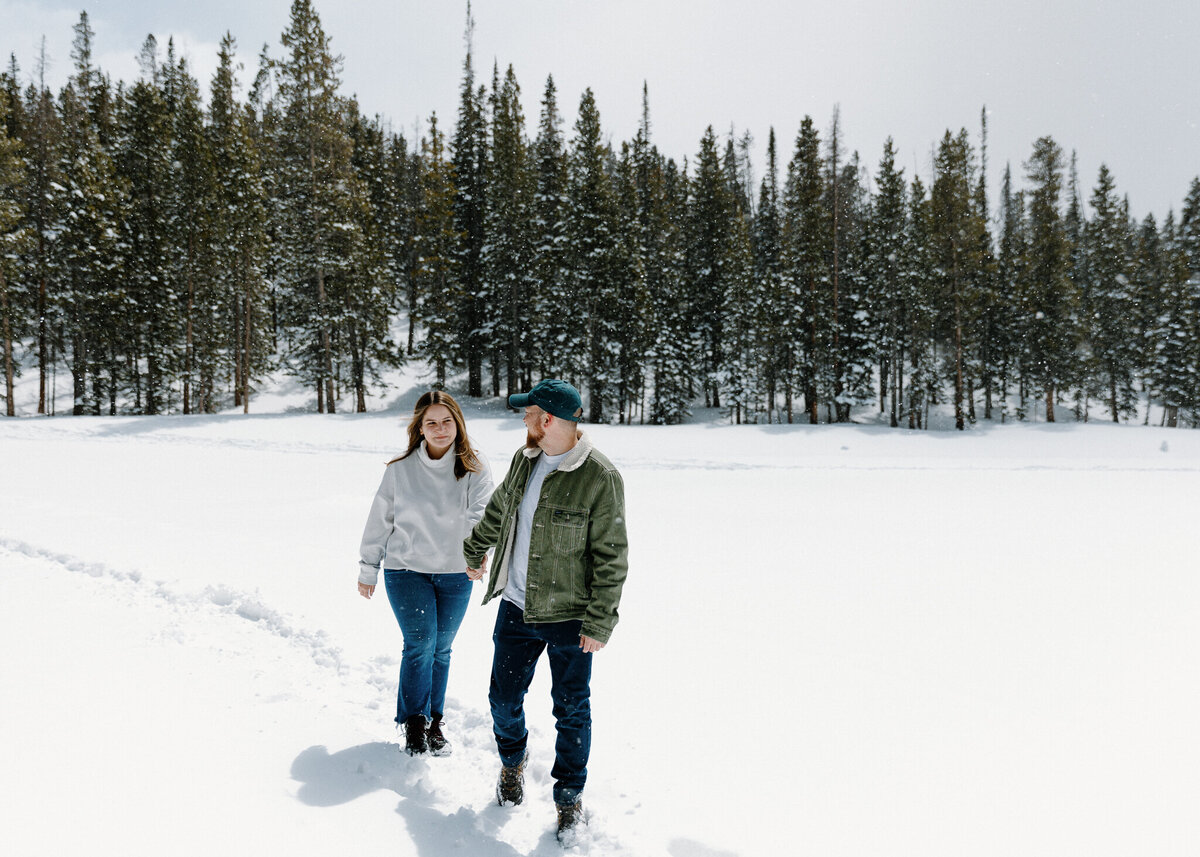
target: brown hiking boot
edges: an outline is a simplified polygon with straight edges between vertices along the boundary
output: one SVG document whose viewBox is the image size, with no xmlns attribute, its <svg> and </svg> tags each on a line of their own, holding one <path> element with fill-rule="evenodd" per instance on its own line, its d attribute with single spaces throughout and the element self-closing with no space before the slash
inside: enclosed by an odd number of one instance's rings
<svg viewBox="0 0 1200 857">
<path fill-rule="evenodd" d="M 501 766 L 496 792 L 497 799 L 500 806 L 517 805 L 523 803 L 524 769 L 528 757 L 527 753 L 518 764 L 510 766 Z"/>
<path fill-rule="evenodd" d="M 440 713 L 434 712 L 425 733 L 429 750 L 432 756 L 449 756 L 452 752 L 452 746 L 447 740 L 442 732 L 441 727 L 444 716 Z"/>
<path fill-rule="evenodd" d="M 405 720 L 404 725 L 406 743 L 404 750 L 411 756 L 425 753 L 428 748 L 426 733 L 426 718 L 420 714 L 410 716 Z"/>
<path fill-rule="evenodd" d="M 556 804 L 558 820 L 557 831 L 557 838 L 562 847 L 570 847 L 576 843 L 578 836 L 577 826 L 588 823 L 584 815 L 581 800 L 577 800 L 572 804 Z"/>
</svg>

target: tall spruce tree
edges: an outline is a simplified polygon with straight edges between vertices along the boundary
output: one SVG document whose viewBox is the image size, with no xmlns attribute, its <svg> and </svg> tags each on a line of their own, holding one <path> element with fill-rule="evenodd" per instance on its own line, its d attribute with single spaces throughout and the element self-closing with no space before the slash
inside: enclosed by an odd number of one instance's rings
<svg viewBox="0 0 1200 857">
<path fill-rule="evenodd" d="M 970 346 L 967 337 L 972 328 L 975 292 L 980 274 L 980 234 L 986 227 L 974 202 L 973 154 L 965 129 L 955 136 L 946 131 L 935 158 L 935 178 L 930 198 L 937 277 L 940 287 L 939 314 L 939 330 L 942 340 L 949 343 L 949 373 L 954 385 L 955 427 L 961 431 L 965 428 L 967 412 L 964 407 L 965 387 L 965 355 Z"/>
<path fill-rule="evenodd" d="M 28 236 L 24 210 L 20 202 L 22 181 L 25 168 L 18 141 L 10 131 L 10 117 L 13 111 L 11 93 L 18 88 L 17 80 L 11 79 L 12 87 L 0 86 L 0 335 L 3 358 L 5 414 L 15 416 L 15 387 L 16 367 L 14 353 L 14 342 L 24 335 L 29 325 L 29 303 L 25 295 L 18 293 L 15 261 L 20 257 L 21 246 Z"/>
<path fill-rule="evenodd" d="M 423 168 L 421 179 L 421 206 L 416 219 L 414 240 L 418 262 L 415 276 L 422 302 L 420 315 L 424 328 L 424 336 L 418 348 L 434 369 L 434 386 L 444 390 L 456 340 L 455 312 L 459 304 L 457 293 L 459 280 L 455 275 L 455 268 L 461 256 L 458 245 L 462 237 L 455 227 L 454 212 L 454 191 L 452 167 L 446 158 L 445 138 L 437 125 L 437 118 L 435 113 L 430 119 L 428 135 L 422 140 Z"/>
<path fill-rule="evenodd" d="M 1185 245 L 1172 211 L 1168 213 L 1159 235 L 1161 283 L 1161 310 L 1152 332 L 1154 351 L 1151 372 L 1155 389 L 1162 401 L 1165 426 L 1178 427 L 1180 413 L 1186 408 L 1195 408 L 1200 387 L 1195 359 L 1197 336 L 1200 332 L 1197 325 L 1197 304 L 1189 283 L 1190 273 Z"/>
<path fill-rule="evenodd" d="M 1069 273 L 1071 251 L 1060 207 L 1063 178 L 1063 157 L 1061 148 L 1048 136 L 1035 141 L 1033 154 L 1025 166 L 1032 186 L 1029 192 L 1029 261 L 1026 291 L 1029 303 L 1028 307 L 1026 352 L 1028 356 L 1030 376 L 1045 397 L 1047 422 L 1055 421 L 1055 405 L 1060 389 L 1073 377 L 1076 351 L 1075 330 L 1072 320 L 1076 297 Z"/>
<path fill-rule="evenodd" d="M 336 330 L 342 303 L 341 296 L 332 292 L 347 261 L 337 250 L 344 225 L 354 222 L 352 146 L 346 125 L 346 105 L 339 92 L 342 57 L 334 55 L 311 0 L 294 0 L 282 41 L 289 54 L 278 64 L 279 135 L 276 152 L 274 191 L 278 194 L 278 241 L 281 251 L 279 276 L 287 288 L 282 310 L 291 337 L 291 370 L 316 388 L 318 412 L 336 411 L 334 363 Z"/>
<path fill-rule="evenodd" d="M 31 282 L 33 319 L 35 326 L 37 367 L 39 376 L 37 414 L 53 413 L 50 385 L 54 362 L 53 354 L 62 347 L 56 343 L 56 331 L 62 330 L 58 318 L 59 296 L 54 273 L 54 249 L 61 226 L 65 201 L 63 184 L 59 171 L 60 160 L 58 149 L 61 139 L 61 125 L 53 95 L 45 84 L 46 57 L 44 39 L 36 69 L 36 82 L 31 82 L 25 91 L 22 130 L 25 162 L 23 201 L 28 227 L 32 234 L 22 258 L 21 267 Z"/>
<path fill-rule="evenodd" d="M 617 370 L 615 356 L 608 346 L 614 338 L 617 300 L 622 280 L 629 272 L 621 270 L 622 250 L 618 233 L 617 205 L 609 169 L 610 152 L 603 141 L 600 116 L 592 91 L 588 88 L 582 95 L 568 157 L 565 274 L 568 289 L 567 296 L 575 310 L 569 317 L 579 319 L 566 333 L 566 368 L 569 379 L 582 379 L 588 395 L 588 421 L 596 423 L 604 421 L 617 392 Z"/>
<path fill-rule="evenodd" d="M 1136 342 L 1130 335 L 1129 323 L 1134 311 L 1131 290 L 1132 261 L 1129 256 L 1130 240 L 1127 221 L 1112 175 L 1107 166 L 1102 164 L 1091 200 L 1092 217 L 1081 237 L 1086 258 L 1086 272 L 1080 284 L 1082 288 L 1081 300 L 1087 322 L 1082 332 L 1087 336 L 1090 373 L 1096 386 L 1106 398 L 1112 421 L 1118 422 L 1121 417 L 1136 414 L 1137 400 L 1134 386 L 1137 368 Z"/>
<path fill-rule="evenodd" d="M 772 126 L 768 138 L 766 171 L 759 190 L 758 203 L 753 222 L 754 276 L 761 294 L 761 337 L 762 359 L 761 369 L 766 420 L 771 422 L 776 408 L 778 390 L 786 365 L 787 344 L 782 320 L 787 298 L 782 267 L 782 217 L 780 207 L 778 157 L 775 133 Z"/>
<path fill-rule="evenodd" d="M 490 169 L 485 220 L 486 243 L 482 255 L 487 294 L 491 295 L 490 325 L 484 325 L 502 355 L 500 360 L 506 368 L 505 376 L 507 396 L 524 388 L 532 374 L 531 344 L 528 340 L 530 314 L 537 288 L 534 254 L 536 237 L 534 216 L 536 183 L 532 153 L 524 132 L 525 122 L 520 102 L 520 90 L 513 68 L 509 66 L 502 84 L 494 96 Z"/>
<path fill-rule="evenodd" d="M 691 201 L 689 217 L 688 278 L 686 286 L 690 307 L 689 328 L 699 335 L 701 341 L 700 364 L 706 407 L 721 408 L 721 382 L 725 368 L 726 348 L 724 324 L 728 294 L 736 279 L 744 279 L 742 273 L 734 271 L 734 241 L 741 241 L 741 232 L 734 233 L 735 219 L 739 219 L 735 195 L 731 190 L 728 171 L 722 161 L 713 129 L 710 125 L 702 138 L 691 183 Z"/>
<path fill-rule="evenodd" d="M 931 201 L 920 178 L 914 178 L 910 187 L 908 226 L 902 273 L 902 292 L 910 301 L 906 315 L 907 329 L 905 336 L 908 346 L 911 369 L 905 410 L 909 428 L 929 428 L 929 410 L 942 383 L 936 358 L 936 335 L 939 310 L 939 287 L 931 273 L 936 267 L 936 253 Z"/>
<path fill-rule="evenodd" d="M 1001 222 L 996 265 L 994 319 L 992 338 L 996 370 L 998 374 L 1001 422 L 1006 422 L 1011 412 L 1008 402 L 1010 383 L 1019 374 L 1023 325 L 1025 314 L 1023 284 L 1026 280 L 1027 242 L 1023 194 L 1013 190 L 1011 167 L 1006 165 L 1001 191 Z M 1023 398 L 1019 405 L 1023 410 Z"/>
<path fill-rule="evenodd" d="M 67 205 L 56 238 L 56 274 L 61 284 L 60 298 L 68 342 L 73 389 L 73 414 L 99 414 L 105 397 L 111 413 L 116 413 L 118 338 L 125 306 L 123 267 L 125 248 L 119 229 L 125 217 L 125 188 L 102 135 L 112 136 L 111 95 L 107 82 L 92 65 L 92 31 L 85 12 L 76 26 L 72 54 L 76 71 L 58 98 L 62 131 L 58 171 Z"/>
<path fill-rule="evenodd" d="M 473 62 L 473 39 L 474 21 L 468 4 L 465 40 L 466 46 L 457 125 L 451 146 L 454 181 L 454 224 L 460 237 L 456 247 L 458 255 L 454 269 L 458 282 L 455 292 L 459 302 L 456 311 L 458 353 L 468 370 L 468 396 L 483 395 L 482 376 L 483 359 L 487 350 L 488 295 L 485 291 L 483 255 L 486 240 L 485 221 L 487 208 L 488 152 L 486 101 L 486 90 L 481 86 L 476 89 Z"/>
<path fill-rule="evenodd" d="M 169 48 L 165 81 L 172 126 L 171 147 L 174 175 L 169 198 L 171 234 L 171 278 L 183 321 L 183 364 L 174 368 L 182 380 L 182 406 L 184 413 L 211 413 L 216 411 L 218 382 L 224 380 L 226 363 L 225 332 L 232 323 L 225 312 L 229 309 L 213 271 L 211 235 L 216 203 L 215 173 L 205 125 L 198 83 L 184 58 L 175 59 L 172 44 Z"/>
<path fill-rule="evenodd" d="M 557 100 L 557 91 L 552 77 L 548 77 L 542 98 L 537 135 L 533 145 L 535 180 L 533 210 L 534 250 L 534 290 L 529 314 L 530 326 L 528 334 L 533 368 L 539 375 L 566 375 L 564 348 L 575 313 L 565 274 L 567 261 L 567 219 L 569 211 L 567 154 Z"/>
<path fill-rule="evenodd" d="M 228 353 L 232 355 L 234 404 L 249 413 L 251 386 L 270 366 L 271 348 L 265 272 L 267 232 L 267 210 L 261 156 L 254 139 L 253 109 L 236 101 L 235 40 L 229 32 L 222 39 L 218 55 L 218 66 L 211 83 L 208 132 L 212 160 L 215 209 L 222 213 L 210 222 L 212 273 L 229 324 L 224 332 Z"/>
<path fill-rule="evenodd" d="M 123 220 L 128 248 L 124 267 L 126 288 L 129 298 L 129 312 L 121 316 L 121 332 L 134 368 L 130 372 L 135 411 L 156 414 L 164 410 L 172 374 L 170 365 L 182 342 L 178 333 L 182 314 L 176 305 L 175 256 L 171 242 L 179 224 L 174 220 L 173 191 L 178 179 L 175 166 L 173 118 L 164 85 L 165 75 L 174 70 L 161 68 L 157 42 L 153 35 L 146 38 L 140 56 L 141 75 L 122 100 L 119 112 L 122 142 L 116 164 L 128 187 L 127 215 Z"/>
<path fill-rule="evenodd" d="M 785 404 L 788 422 L 793 422 L 793 394 L 802 390 L 809 423 L 819 422 L 819 378 L 829 347 L 828 270 L 830 229 L 828 225 L 829 210 L 824 201 L 825 183 L 819 135 L 811 118 L 806 116 L 802 122 L 793 157 L 789 164 L 783 200 L 782 258 L 786 290 L 789 298 L 784 321 L 787 354 L 783 373 Z"/>
<path fill-rule="evenodd" d="M 907 189 L 902 169 L 896 169 L 894 144 L 890 136 L 885 142 L 875 183 L 877 192 L 873 201 L 867 265 L 869 275 L 868 299 L 875 324 L 873 340 L 879 369 L 880 391 L 880 411 L 889 411 L 890 426 L 897 428 L 903 399 L 903 375 L 908 329 L 906 318 L 913 300 L 906 292 L 908 281 L 903 278 L 907 232 Z"/>
</svg>

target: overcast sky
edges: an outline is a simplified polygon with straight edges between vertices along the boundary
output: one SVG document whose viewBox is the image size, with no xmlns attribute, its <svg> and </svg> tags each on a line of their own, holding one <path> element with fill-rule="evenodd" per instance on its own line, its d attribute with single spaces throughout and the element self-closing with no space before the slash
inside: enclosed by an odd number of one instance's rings
<svg viewBox="0 0 1200 857">
<path fill-rule="evenodd" d="M 989 176 L 994 190 L 1008 162 L 1020 187 L 1025 183 L 1023 166 L 1037 137 L 1050 134 L 1067 152 L 1076 151 L 1085 198 L 1090 195 L 1101 162 L 1107 163 L 1137 217 L 1178 212 L 1192 179 L 1200 174 L 1200 4 L 1195 0 L 847 0 L 817 3 L 789 0 L 474 0 L 476 69 L 488 84 L 494 62 L 515 68 L 532 131 L 547 75 L 553 74 L 569 134 L 583 89 L 593 88 L 606 132 L 616 144 L 634 135 L 640 114 L 643 81 L 649 86 L 654 142 L 671 158 L 693 157 L 708 124 L 720 134 L 749 130 L 756 140 L 755 174 L 761 178 L 767 133 L 774 126 L 783 163 L 790 158 L 801 119 L 810 114 L 824 133 L 838 104 L 845 142 L 875 174 L 885 138 L 893 137 L 907 176 L 931 177 L 931 150 L 946 130 L 967 129 L 978 144 L 981 107 L 989 112 Z M 86 7 L 94 29 L 96 63 L 116 80 L 136 80 L 138 50 L 149 32 L 164 46 L 172 34 L 207 92 L 220 38 L 227 29 L 237 38 L 245 85 L 252 80 L 264 42 L 277 57 L 292 0 L 90 0 L 0 0 L 0 49 L 15 54 L 26 80 L 32 74 L 43 35 L 50 60 L 46 81 L 57 89 L 69 75 L 72 28 Z M 334 50 L 344 56 L 343 92 L 357 95 L 363 112 L 382 115 L 408 134 L 436 110 L 444 129 L 453 128 L 464 53 L 465 0 L 314 0 Z"/>
</svg>

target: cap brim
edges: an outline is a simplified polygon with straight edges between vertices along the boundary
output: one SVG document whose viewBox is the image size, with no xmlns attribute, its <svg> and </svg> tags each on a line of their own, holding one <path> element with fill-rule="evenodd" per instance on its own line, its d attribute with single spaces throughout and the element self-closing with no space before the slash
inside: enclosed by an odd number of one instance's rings
<svg viewBox="0 0 1200 857">
<path fill-rule="evenodd" d="M 508 403 L 509 407 L 516 409 L 528 407 L 531 404 L 529 392 L 522 394 L 513 394 L 508 397 Z"/>
</svg>

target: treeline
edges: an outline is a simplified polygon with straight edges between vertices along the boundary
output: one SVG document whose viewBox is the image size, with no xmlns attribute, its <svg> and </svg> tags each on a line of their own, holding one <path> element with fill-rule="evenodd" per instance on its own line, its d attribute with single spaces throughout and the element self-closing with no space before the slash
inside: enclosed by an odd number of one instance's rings
<svg viewBox="0 0 1200 857">
<path fill-rule="evenodd" d="M 838 112 L 824 133 L 806 116 L 788 153 L 770 131 L 762 179 L 753 174 L 750 136 L 719 138 L 709 127 L 695 155 L 677 163 L 653 145 L 647 94 L 635 138 L 608 144 L 591 90 L 584 93 L 568 132 L 552 77 L 546 81 L 534 137 L 529 138 L 514 71 L 480 82 L 468 47 L 453 133 L 433 115 L 420 139 L 408 139 L 340 93 L 340 64 L 309 0 L 294 0 L 280 58 L 263 51 L 247 95 L 240 97 L 234 39 L 226 35 L 206 102 L 185 61 L 147 38 L 136 83 L 116 85 L 92 63 L 92 31 L 84 13 L 75 29 L 72 78 L 56 97 L 43 83 L 41 69 L 26 83 L 14 59 L 0 78 L 0 292 L 8 415 L 18 364 L 39 371 L 39 413 L 52 412 L 59 364 L 69 367 L 75 414 L 201 412 L 249 404 L 258 378 L 283 367 L 315 391 L 321 413 L 350 393 L 360 411 L 384 370 L 414 356 L 429 362 L 439 384 L 464 371 L 469 396 L 500 396 L 552 375 L 570 379 L 584 391 L 590 421 L 676 423 L 697 403 L 726 409 L 734 422 L 848 421 L 852 407 L 874 403 L 894 426 L 925 427 L 932 405 L 953 404 L 958 427 L 977 419 L 1133 418 L 1152 400 L 1170 425 L 1200 422 L 1200 181 L 1193 181 L 1180 216 L 1135 221 L 1105 166 L 1087 192 L 1063 149 L 1049 137 L 1037 140 L 1019 178 L 1006 166 L 999 200 L 988 199 L 986 112 L 976 145 L 966 131 L 946 134 L 935 149 L 929 185 L 897 168 L 890 138 L 874 166 L 845 151 Z"/>
</svg>

